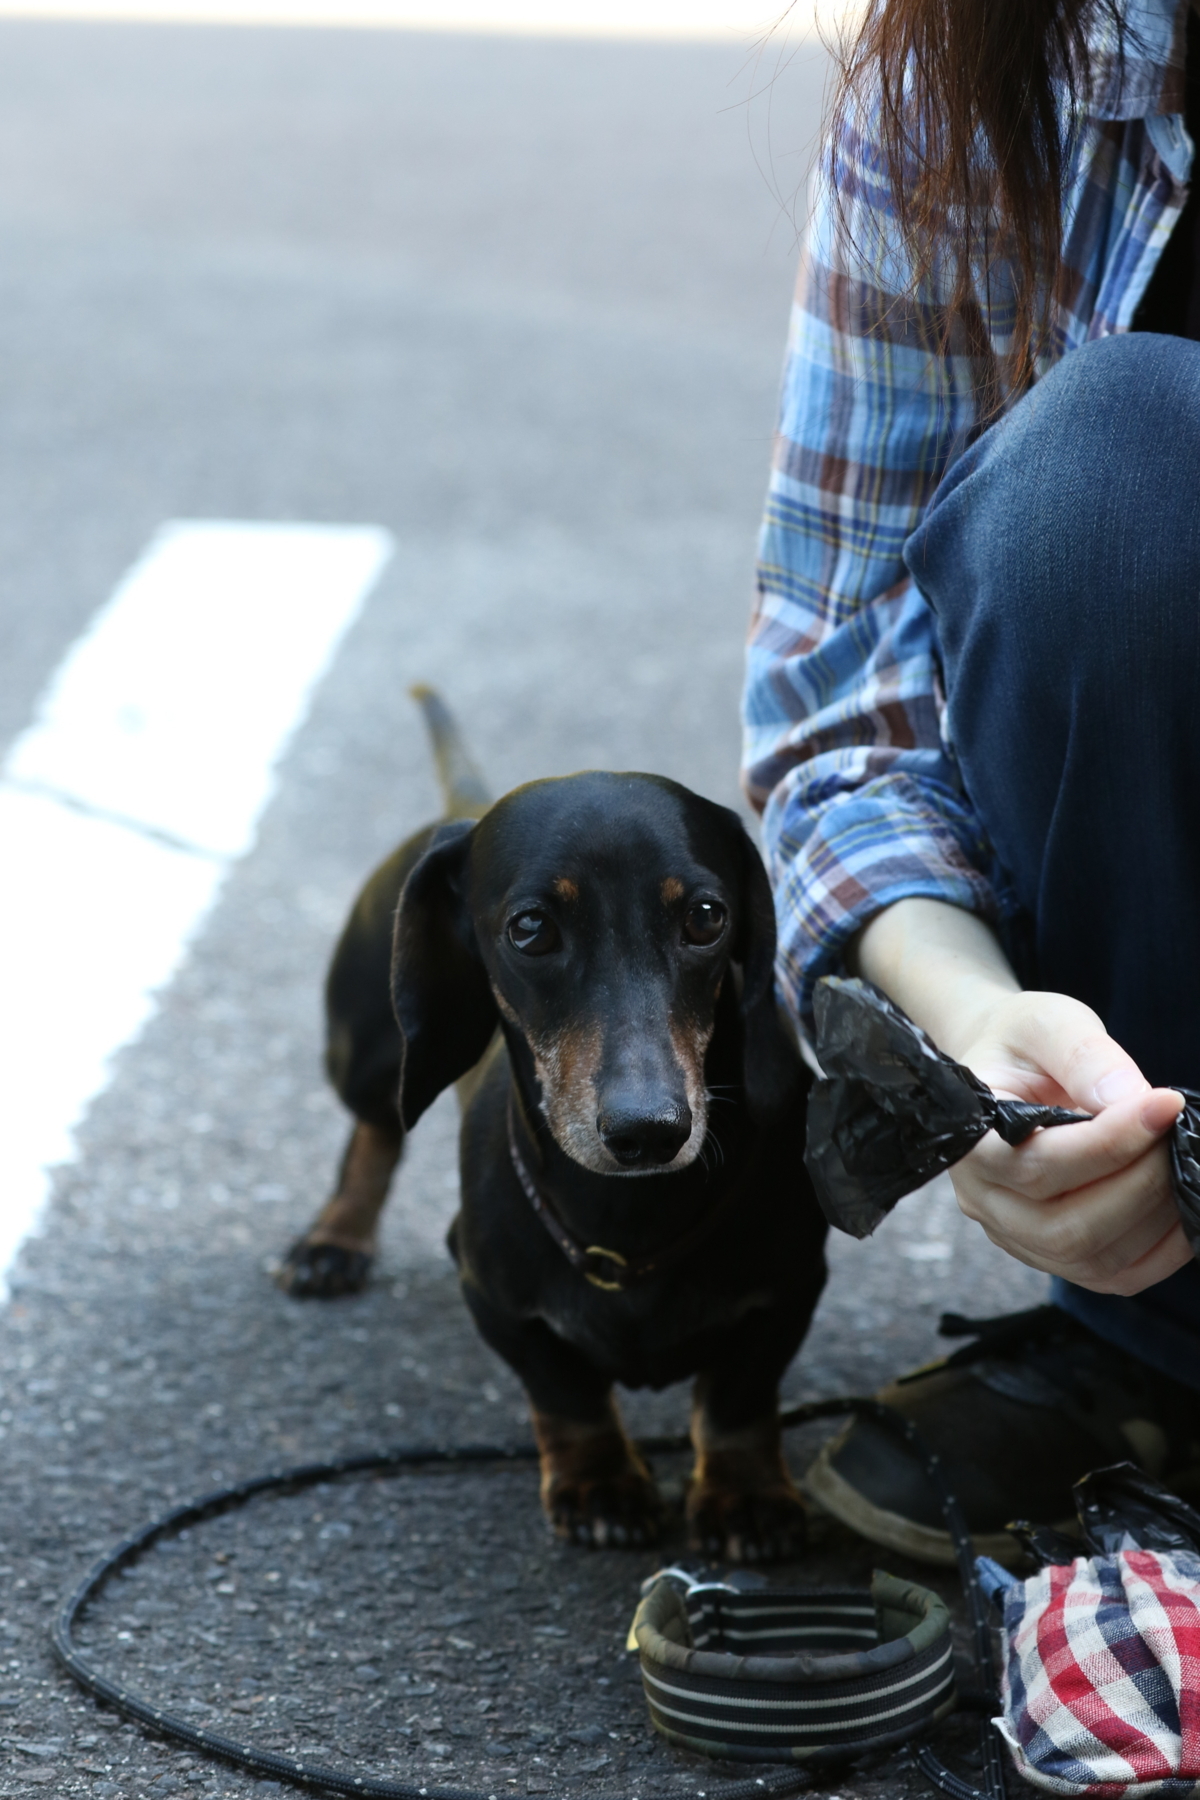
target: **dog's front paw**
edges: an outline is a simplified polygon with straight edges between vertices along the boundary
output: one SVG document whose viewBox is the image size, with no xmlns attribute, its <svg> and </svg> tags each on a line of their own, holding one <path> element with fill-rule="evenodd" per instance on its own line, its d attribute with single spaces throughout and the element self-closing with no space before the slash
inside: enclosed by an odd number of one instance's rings
<svg viewBox="0 0 1200 1800">
<path fill-rule="evenodd" d="M 593 1479 L 578 1476 L 564 1478 L 552 1483 L 542 1499 L 555 1535 L 572 1543 L 599 1548 L 640 1548 L 658 1543 L 662 1525 L 662 1504 L 653 1478 L 634 1467 L 615 1475 L 605 1474 Z"/>
<path fill-rule="evenodd" d="M 790 1483 L 757 1492 L 705 1481 L 691 1486 L 686 1505 L 689 1550 L 701 1552 L 708 1558 L 735 1563 L 764 1563 L 790 1560 L 803 1552 L 807 1538 L 807 1517 L 802 1498 Z"/>
<path fill-rule="evenodd" d="M 294 1243 L 273 1275 L 277 1285 L 292 1297 L 328 1299 L 357 1293 L 367 1285 L 374 1258 L 371 1253 L 329 1243 L 311 1243 L 306 1235 Z"/>
<path fill-rule="evenodd" d="M 542 1505 L 554 1532 L 564 1540 L 586 1546 L 636 1548 L 656 1543 L 661 1532 L 662 1504 L 653 1477 L 625 1433 L 610 1395 L 603 1420 L 581 1422 L 533 1409 L 533 1421 L 540 1452 Z"/>
</svg>

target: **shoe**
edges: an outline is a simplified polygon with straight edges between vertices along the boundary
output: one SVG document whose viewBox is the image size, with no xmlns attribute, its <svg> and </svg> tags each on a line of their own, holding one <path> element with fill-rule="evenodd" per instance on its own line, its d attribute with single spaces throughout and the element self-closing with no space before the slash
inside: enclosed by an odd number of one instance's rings
<svg viewBox="0 0 1200 1800">
<path fill-rule="evenodd" d="M 1093 1468 L 1131 1459 L 1157 1480 L 1177 1476 L 1200 1465 L 1200 1396 L 1096 1336 L 1056 1306 L 1046 1306 L 996 1319 L 971 1321 L 950 1313 L 941 1320 L 942 1336 L 974 1336 L 974 1343 L 889 1385 L 875 1396 L 911 1420 L 931 1449 L 940 1455 L 953 1491 L 963 1507 L 976 1551 L 1011 1566 L 1021 1558 L 1020 1546 L 1005 1526 L 1018 1519 L 1059 1526 L 1073 1521 L 1072 1483 Z M 860 1418 L 824 1447 L 804 1478 L 803 1488 L 824 1511 L 875 1543 L 925 1563 L 951 1566 L 956 1558 L 938 1500 L 919 1463 L 883 1426 Z"/>
</svg>

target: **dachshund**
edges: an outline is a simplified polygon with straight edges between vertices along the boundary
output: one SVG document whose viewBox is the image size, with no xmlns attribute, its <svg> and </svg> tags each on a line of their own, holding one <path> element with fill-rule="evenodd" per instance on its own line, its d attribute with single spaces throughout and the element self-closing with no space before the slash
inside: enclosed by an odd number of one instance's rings
<svg viewBox="0 0 1200 1800">
<path fill-rule="evenodd" d="M 635 1546 L 657 1541 L 664 1513 L 652 1475 L 622 1426 L 613 1384 L 658 1388 L 694 1376 L 691 1433 L 696 1459 L 685 1506 L 690 1547 L 730 1560 L 765 1561 L 793 1555 L 804 1542 L 805 1512 L 782 1455 L 777 1387 L 805 1334 L 825 1279 L 824 1220 L 801 1162 L 810 1074 L 774 996 L 775 910 L 763 862 L 735 813 L 657 775 L 592 771 L 528 783 L 492 804 L 439 697 L 414 688 L 430 725 L 448 816 L 409 839 L 366 881 L 338 944 L 327 979 L 327 1071 L 355 1121 L 334 1196 L 289 1254 L 277 1278 L 291 1294 L 328 1296 L 361 1287 L 372 1261 L 374 1231 L 406 1134 L 443 1089 L 459 1084 L 461 1207 L 447 1238 L 478 1331 L 524 1384 L 540 1451 L 542 1504 L 557 1535 L 582 1544 Z"/>
</svg>

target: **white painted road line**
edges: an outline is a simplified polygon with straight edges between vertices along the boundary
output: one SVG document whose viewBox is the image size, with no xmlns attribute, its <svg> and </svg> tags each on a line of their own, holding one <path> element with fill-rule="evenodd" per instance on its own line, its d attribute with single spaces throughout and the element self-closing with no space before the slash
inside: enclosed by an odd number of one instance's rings
<svg viewBox="0 0 1200 1800">
<path fill-rule="evenodd" d="M 164 527 L 64 659 L 46 692 L 33 725 L 16 741 L 0 775 L 0 1280 L 36 1220 L 47 1190 L 47 1170 L 73 1154 L 72 1131 L 107 1080 L 112 1055 L 139 1032 L 209 909 L 232 862 L 248 850 L 274 785 L 275 768 L 349 625 L 391 553 L 391 537 L 375 527 L 183 522 Z"/>
<path fill-rule="evenodd" d="M 333 651 L 391 550 L 389 538 L 374 529 L 213 522 L 165 526 L 61 663 L 42 702 L 37 720 L 15 745 L 3 773 L 11 783 L 68 796 L 100 811 L 165 832 L 202 852 L 228 858 L 245 853 L 271 786 L 273 766 Z"/>
</svg>

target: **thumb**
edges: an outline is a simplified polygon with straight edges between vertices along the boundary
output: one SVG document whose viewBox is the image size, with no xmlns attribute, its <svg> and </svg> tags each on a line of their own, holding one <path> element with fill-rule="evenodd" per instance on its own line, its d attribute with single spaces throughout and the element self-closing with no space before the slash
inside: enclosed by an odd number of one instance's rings
<svg viewBox="0 0 1200 1800">
<path fill-rule="evenodd" d="M 1183 1096 L 1168 1088 L 1153 1089 L 1131 1056 L 1105 1032 L 1099 1020 L 1087 1008 L 1071 1003 L 1090 1028 L 1079 1033 L 1080 1018 L 1076 1017 L 1073 1032 L 1066 1017 L 1058 1020 L 1049 1040 L 1049 1059 L 1061 1059 L 1061 1069 L 1052 1066 L 1050 1071 L 1080 1109 L 1096 1114 L 1116 1105 L 1140 1099 L 1139 1124 L 1143 1130 L 1157 1137 L 1169 1129 L 1184 1106 Z"/>
<path fill-rule="evenodd" d="M 1083 1004 L 1054 995 L 1055 1004 L 1043 1009 L 1035 1025 L 1043 1065 L 1079 1108 L 1093 1113 L 1151 1092 L 1150 1085 L 1132 1057 L 1106 1033 L 1099 1018 Z"/>
</svg>

